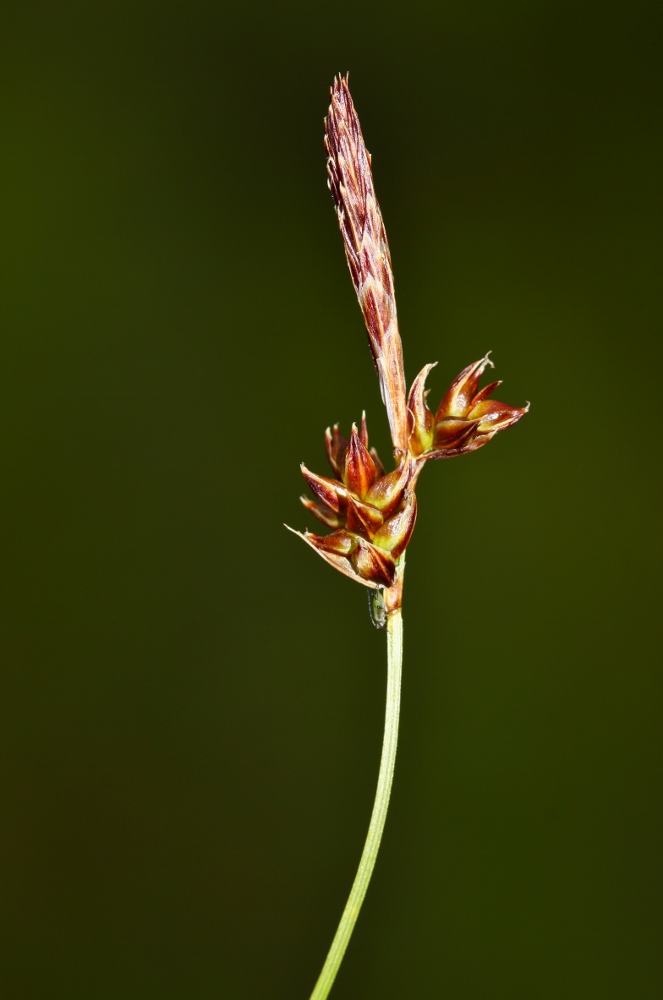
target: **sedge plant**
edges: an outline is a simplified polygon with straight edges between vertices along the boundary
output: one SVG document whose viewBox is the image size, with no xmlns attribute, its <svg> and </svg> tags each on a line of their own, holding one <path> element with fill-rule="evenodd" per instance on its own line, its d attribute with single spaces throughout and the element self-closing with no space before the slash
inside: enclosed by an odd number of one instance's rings
<svg viewBox="0 0 663 1000">
<path fill-rule="evenodd" d="M 325 433 L 326 452 L 333 477 L 318 475 L 302 464 L 301 470 L 313 496 L 300 498 L 306 510 L 331 531 L 325 535 L 295 532 L 332 567 L 368 589 L 373 623 L 387 630 L 387 687 L 384 735 L 377 789 L 367 837 L 353 886 L 311 1000 L 324 1000 L 330 992 L 354 928 L 373 871 L 385 823 L 393 776 L 397 745 L 403 651 L 402 604 L 406 549 L 411 539 L 417 516 L 416 484 L 424 465 L 431 459 L 446 459 L 474 452 L 486 444 L 499 432 L 516 424 L 527 411 L 490 398 L 501 382 L 495 381 L 479 389 L 479 381 L 486 368 L 494 366 L 488 355 L 466 367 L 451 383 L 435 412 L 428 407 L 425 382 L 435 363 L 424 365 L 407 393 L 389 247 L 373 183 L 371 157 L 366 148 L 346 77 L 334 78 L 325 129 L 328 180 L 344 244 L 347 261 L 368 334 L 369 343 L 387 414 L 393 447 L 393 468 L 387 470 L 369 442 L 365 413 L 346 439 L 336 425 Z"/>
</svg>

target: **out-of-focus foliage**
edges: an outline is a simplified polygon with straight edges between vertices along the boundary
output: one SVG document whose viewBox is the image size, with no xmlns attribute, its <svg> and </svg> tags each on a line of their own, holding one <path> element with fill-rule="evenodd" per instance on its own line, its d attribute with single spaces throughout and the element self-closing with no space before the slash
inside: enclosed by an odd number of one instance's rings
<svg viewBox="0 0 663 1000">
<path fill-rule="evenodd" d="M 418 490 L 419 518 L 408 556 L 401 751 L 383 849 L 355 937 L 333 992 L 335 998 L 653 998 L 661 994 L 661 450 L 656 435 L 663 318 L 660 288 L 662 194 L 660 4 L 363 4 L 346 13 L 321 4 L 12 4 L 0 23 L 0 412 L 1 454 L 0 778 L 2 782 L 0 992 L 13 1000 L 306 998 L 321 966 L 359 858 L 377 774 L 385 684 L 384 637 L 369 624 L 365 593 L 327 568 L 281 526 L 302 523 L 300 461 L 322 469 L 324 428 L 337 421 L 347 429 L 365 407 L 378 452 L 389 455 L 387 425 L 325 178 L 322 126 L 332 75 L 349 68 L 392 252 L 408 383 L 426 362 L 439 361 L 428 379 L 436 401 L 462 367 L 491 348 L 511 403 L 533 402 L 528 418 L 479 453 L 427 466 Z"/>
</svg>

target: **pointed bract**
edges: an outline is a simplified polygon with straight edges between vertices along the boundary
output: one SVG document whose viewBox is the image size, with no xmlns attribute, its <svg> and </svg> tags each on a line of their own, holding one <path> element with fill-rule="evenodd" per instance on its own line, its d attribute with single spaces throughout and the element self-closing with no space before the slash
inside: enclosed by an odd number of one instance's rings
<svg viewBox="0 0 663 1000">
<path fill-rule="evenodd" d="M 409 447 L 413 455 L 418 456 L 430 449 L 433 443 L 433 434 L 435 419 L 426 402 L 425 382 L 430 371 L 438 362 L 426 365 L 419 374 L 412 385 L 408 399 L 408 408 L 410 435 L 409 440 Z"/>
<path fill-rule="evenodd" d="M 515 408 L 497 401 L 485 400 L 473 405 L 469 415 L 472 420 L 479 420 L 478 431 L 479 435 L 486 433 L 493 434 L 514 425 L 527 411 L 528 407 L 522 408 Z"/>
<path fill-rule="evenodd" d="M 353 424 L 350 441 L 345 456 L 345 464 L 343 481 L 348 490 L 363 500 L 376 479 L 376 469 L 372 458 L 360 438 L 355 424 Z"/>
<path fill-rule="evenodd" d="M 379 478 L 368 492 L 366 499 L 368 503 L 377 508 L 385 518 L 390 517 L 400 505 L 404 496 L 404 492 L 410 477 L 410 462 L 408 457 L 400 452 L 400 460 L 397 469 Z"/>
<path fill-rule="evenodd" d="M 347 557 L 324 549 L 319 546 L 320 536 L 315 536 L 308 532 L 302 533 L 286 525 L 287 529 L 307 543 L 312 549 L 334 568 L 355 581 L 365 586 L 373 588 L 384 585 L 363 577 L 356 571 Z"/>
<path fill-rule="evenodd" d="M 442 448 L 459 448 L 471 441 L 476 434 L 479 424 L 479 420 L 470 420 L 459 418 L 448 417 L 436 424 L 434 432 L 434 448 L 438 450 Z"/>
<path fill-rule="evenodd" d="M 390 552 L 395 560 L 400 556 L 407 546 L 415 526 L 417 510 L 417 504 L 414 490 L 407 490 L 401 510 L 383 524 L 374 535 L 373 544 Z"/>
<path fill-rule="evenodd" d="M 312 491 L 323 504 L 335 513 L 343 513 L 347 505 L 347 492 L 343 485 L 326 477 L 319 476 L 311 472 L 302 462 L 301 467 L 302 473 Z"/>
<path fill-rule="evenodd" d="M 448 389 L 438 409 L 435 419 L 436 423 L 447 417 L 465 417 L 468 409 L 475 394 L 480 376 L 488 365 L 495 367 L 488 354 L 484 358 L 470 365 L 460 373 Z"/>
<path fill-rule="evenodd" d="M 351 533 L 344 529 L 340 529 L 327 536 L 320 536 L 307 532 L 306 535 L 306 540 L 319 551 L 337 555 L 348 556 L 352 553 L 357 546 L 357 541 Z"/>
<path fill-rule="evenodd" d="M 376 547 L 360 538 L 358 544 L 352 553 L 351 560 L 353 566 L 362 579 L 368 580 L 379 586 L 389 587 L 393 582 L 396 569 L 394 558 L 391 554 Z"/>
<path fill-rule="evenodd" d="M 355 499 L 352 495 L 348 495 L 346 521 L 346 526 L 349 531 L 363 536 L 370 540 L 383 523 L 384 519 L 382 514 L 374 507 Z"/>
<path fill-rule="evenodd" d="M 362 444 L 368 451 L 369 445 L 367 426 L 366 415 L 365 411 L 362 411 L 362 416 L 359 435 Z"/>
<path fill-rule="evenodd" d="M 340 479 L 343 473 L 345 452 L 348 446 L 348 441 L 339 433 L 338 424 L 334 424 L 333 433 L 328 427 L 325 436 L 325 442 L 328 459 L 333 472 Z"/>
<path fill-rule="evenodd" d="M 307 510 L 320 521 L 327 526 L 333 528 L 340 528 L 344 526 L 344 520 L 340 515 L 308 498 L 305 496 L 300 496 L 300 500 Z"/>
<path fill-rule="evenodd" d="M 373 460 L 375 467 L 376 471 L 376 475 L 378 478 L 383 476 L 385 474 L 385 470 L 382 462 L 381 461 L 375 448 L 371 446 L 369 453 Z"/>
<path fill-rule="evenodd" d="M 479 403 L 489 398 L 495 390 L 497 388 L 502 384 L 502 380 L 497 380 L 483 387 L 472 399 L 472 408 L 476 407 Z"/>
</svg>

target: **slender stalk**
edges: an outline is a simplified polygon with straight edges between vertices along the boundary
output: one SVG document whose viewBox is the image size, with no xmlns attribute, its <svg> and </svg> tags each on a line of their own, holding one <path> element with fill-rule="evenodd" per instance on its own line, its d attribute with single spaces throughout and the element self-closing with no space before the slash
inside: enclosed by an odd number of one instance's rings
<svg viewBox="0 0 663 1000">
<path fill-rule="evenodd" d="M 310 1000 L 327 1000 L 350 939 L 372 875 L 384 827 L 391 791 L 397 746 L 403 647 L 403 633 L 402 614 L 400 608 L 387 617 L 388 673 L 384 736 L 377 789 L 367 837 L 355 879 L 335 936 Z"/>
</svg>

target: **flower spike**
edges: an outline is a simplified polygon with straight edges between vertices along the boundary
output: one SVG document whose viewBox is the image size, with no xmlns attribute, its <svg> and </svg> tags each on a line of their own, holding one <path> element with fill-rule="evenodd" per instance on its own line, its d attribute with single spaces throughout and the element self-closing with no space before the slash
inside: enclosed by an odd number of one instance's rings
<svg viewBox="0 0 663 1000">
<path fill-rule="evenodd" d="M 364 318 L 383 399 L 387 411 L 394 447 L 407 448 L 407 412 L 401 338 L 398 329 L 391 258 L 384 225 L 374 189 L 370 155 L 367 151 L 346 78 L 334 78 L 328 115 L 325 121 L 325 146 L 327 153 L 328 185 L 332 194 L 344 243 L 346 256 L 355 289 Z"/>
</svg>

